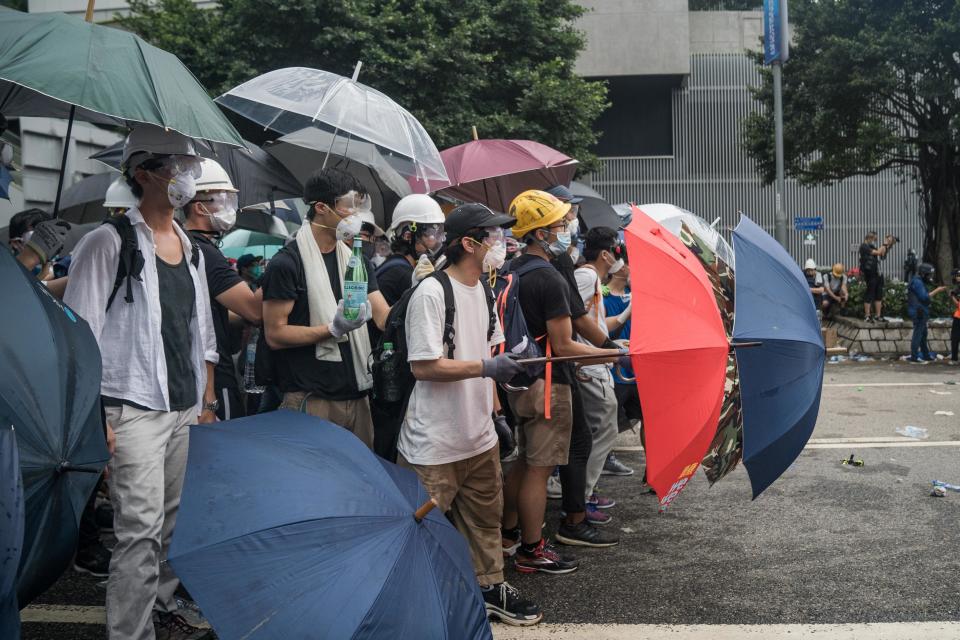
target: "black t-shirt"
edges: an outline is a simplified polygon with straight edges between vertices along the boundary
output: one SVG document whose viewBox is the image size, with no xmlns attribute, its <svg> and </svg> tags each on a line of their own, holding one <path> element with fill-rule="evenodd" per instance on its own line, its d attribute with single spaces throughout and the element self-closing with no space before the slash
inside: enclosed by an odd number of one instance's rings
<svg viewBox="0 0 960 640">
<path fill-rule="evenodd" d="M 576 266 L 568 253 L 565 252 L 554 258 L 551 262 L 567 282 L 570 288 L 570 294 L 569 301 L 571 318 L 575 319 L 587 314 L 586 307 L 580 294 L 575 274 Z"/>
<path fill-rule="evenodd" d="M 557 318 L 571 315 L 571 296 L 570 285 L 556 268 L 534 270 L 522 276 L 518 296 L 519 302 L 530 333 L 536 338 L 547 335 L 547 321 Z M 553 364 L 552 382 L 570 384 L 574 381 L 572 364 L 567 363 Z M 537 256 L 524 255 L 514 259 L 510 269 L 516 269 L 531 261 L 543 259 Z M 541 340 L 541 348 L 545 344 L 545 340 Z M 579 300 L 579 293 L 575 297 Z M 543 378 L 544 374 L 537 376 Z"/>
<path fill-rule="evenodd" d="M 414 269 L 402 254 L 392 254 L 386 259 L 381 267 L 389 263 L 389 267 L 378 279 L 379 288 L 388 305 L 393 306 L 398 301 L 405 291 L 412 286 L 411 280 Z"/>
<path fill-rule="evenodd" d="M 878 271 L 878 256 L 872 254 L 875 248 L 872 244 L 862 243 L 859 249 L 859 265 L 861 273 L 866 274 L 876 274 Z"/>
<path fill-rule="evenodd" d="M 192 352 L 191 321 L 195 311 L 195 292 L 192 278 L 185 254 L 178 265 L 171 265 L 156 257 L 158 280 L 159 298 L 161 310 L 161 334 L 167 371 L 167 381 L 170 411 L 180 411 L 188 409 L 197 404 L 197 394 L 195 373 L 191 359 Z"/>
<path fill-rule="evenodd" d="M 317 361 L 315 345 L 272 350 L 276 384 L 281 392 L 308 391 L 321 398 L 332 400 L 348 400 L 363 397 L 367 392 L 358 390 L 354 366 L 367 366 L 367 363 L 354 363 L 348 340 L 339 344 L 342 362 Z M 271 259 L 262 279 L 263 300 L 294 300 L 294 305 L 288 317 L 288 325 L 309 326 L 309 306 L 302 258 L 296 242 L 290 242 Z M 343 298 L 335 250 L 322 255 L 331 286 L 337 301 Z M 369 261 L 364 258 L 368 276 L 368 294 L 378 290 L 376 275 Z"/>
<path fill-rule="evenodd" d="M 216 301 L 216 297 L 240 283 L 244 282 L 238 273 L 230 267 L 229 262 L 206 234 L 190 231 L 190 234 L 199 247 L 204 257 L 206 275 L 211 304 L 211 311 L 219 358 L 218 363 L 215 368 L 214 384 L 217 389 L 228 388 L 239 388 L 239 381 L 232 357 L 233 351 L 230 346 L 233 341 L 231 328 L 229 322 L 229 313 L 226 307 Z"/>
</svg>

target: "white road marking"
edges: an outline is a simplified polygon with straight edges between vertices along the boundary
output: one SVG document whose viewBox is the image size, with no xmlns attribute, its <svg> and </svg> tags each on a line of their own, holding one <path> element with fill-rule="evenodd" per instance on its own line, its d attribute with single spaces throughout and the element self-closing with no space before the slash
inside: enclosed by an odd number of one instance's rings
<svg viewBox="0 0 960 640">
<path fill-rule="evenodd" d="M 823 438 L 811 438 L 804 449 L 845 449 L 854 444 L 858 448 L 926 447 L 960 447 L 960 441 L 930 441 L 904 437 L 886 437 L 879 436 L 875 437 Z M 618 446 L 614 449 L 619 452 L 638 452 L 644 450 L 642 446 Z"/>
<path fill-rule="evenodd" d="M 106 621 L 105 610 L 104 606 L 45 605 L 41 604 L 27 606 L 20 613 L 22 622 L 80 624 L 88 624 L 105 625 Z"/>
<path fill-rule="evenodd" d="M 492 624 L 494 640 L 579 640 L 586 638 L 593 640 L 804 640 L 915 640 L 919 638 L 926 640 L 956 640 L 960 635 L 960 622 L 916 622 L 849 624 L 715 625 L 675 625 L 585 624 L 544 623 L 533 627 L 512 627 L 498 623 Z"/>
<path fill-rule="evenodd" d="M 912 387 L 943 386 L 949 384 L 945 382 L 878 382 L 876 383 L 824 383 L 823 388 L 843 388 L 876 387 Z"/>
</svg>

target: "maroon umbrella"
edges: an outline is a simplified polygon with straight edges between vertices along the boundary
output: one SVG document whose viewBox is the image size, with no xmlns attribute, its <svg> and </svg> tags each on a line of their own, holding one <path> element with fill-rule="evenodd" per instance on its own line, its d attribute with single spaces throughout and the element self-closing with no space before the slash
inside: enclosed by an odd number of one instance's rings
<svg viewBox="0 0 960 640">
<path fill-rule="evenodd" d="M 428 187 L 436 193 L 467 202 L 481 202 L 498 211 L 506 212 L 512 200 L 523 191 L 530 189 L 545 189 L 557 185 L 568 185 L 573 178 L 578 165 L 577 161 L 543 144 L 526 140 L 483 139 L 471 141 L 442 151 L 441 154 L 450 182 L 438 184 L 431 181 Z M 426 187 L 423 183 L 410 182 L 414 192 L 424 192 Z"/>
</svg>

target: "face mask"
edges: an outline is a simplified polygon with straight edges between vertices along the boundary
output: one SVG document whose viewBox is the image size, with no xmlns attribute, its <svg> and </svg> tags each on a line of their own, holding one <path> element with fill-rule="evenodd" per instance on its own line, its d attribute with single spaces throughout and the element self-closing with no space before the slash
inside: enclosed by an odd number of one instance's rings
<svg viewBox="0 0 960 640">
<path fill-rule="evenodd" d="M 624 266 L 623 260 L 618 258 L 610 267 L 608 273 L 610 274 L 614 274 L 620 271 Z"/>
<path fill-rule="evenodd" d="M 338 222 L 336 229 L 336 236 L 338 240 L 350 242 L 361 232 L 362 226 L 362 219 L 357 215 L 349 215 Z"/>
<path fill-rule="evenodd" d="M 555 233 L 556 237 L 555 242 L 551 243 L 548 249 L 551 254 L 556 256 L 566 252 L 572 243 L 571 233 L 567 232 Z"/>
<path fill-rule="evenodd" d="M 375 251 L 376 249 L 374 243 L 366 240 L 363 244 L 362 251 L 363 256 L 369 261 L 372 261 L 375 256 Z"/>
<path fill-rule="evenodd" d="M 497 242 L 491 247 L 489 247 L 483 259 L 483 266 L 489 271 L 496 271 L 502 267 L 506 258 L 506 246 L 501 242 Z"/>
<path fill-rule="evenodd" d="M 386 260 L 386 256 L 378 254 L 377 253 L 370 261 L 373 267 L 376 268 L 383 264 Z"/>
<path fill-rule="evenodd" d="M 575 265 L 579 260 L 581 253 L 579 247 L 573 247 L 570 253 L 571 260 Z"/>
<path fill-rule="evenodd" d="M 196 194 L 196 182 L 194 176 L 190 173 L 178 173 L 167 181 L 167 191 L 168 199 L 171 205 L 176 208 L 182 207 L 192 200 Z"/>
<path fill-rule="evenodd" d="M 250 272 L 251 276 L 255 279 L 259 279 L 261 276 L 263 271 L 262 266 L 257 265 L 250 268 Z"/>
<path fill-rule="evenodd" d="M 575 218 L 569 222 L 568 228 L 571 238 L 571 242 L 576 242 L 579 236 L 579 218 Z"/>
</svg>

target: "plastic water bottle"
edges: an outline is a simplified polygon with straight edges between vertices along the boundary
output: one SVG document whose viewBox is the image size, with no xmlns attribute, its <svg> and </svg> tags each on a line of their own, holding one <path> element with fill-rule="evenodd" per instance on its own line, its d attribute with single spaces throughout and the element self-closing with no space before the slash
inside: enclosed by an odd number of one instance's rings
<svg viewBox="0 0 960 640">
<path fill-rule="evenodd" d="M 260 329 L 254 329 L 246 346 L 244 370 L 244 389 L 245 393 L 261 394 L 265 391 L 265 387 L 257 385 L 255 379 L 255 365 L 257 346 L 260 333 Z"/>
<path fill-rule="evenodd" d="M 386 403 L 397 402 L 403 398 L 403 387 L 401 378 L 398 374 L 396 367 L 394 347 L 393 342 L 384 342 L 382 351 L 378 363 L 381 376 L 377 376 L 380 382 L 379 389 L 375 384 L 375 394 L 379 399 Z"/>
<path fill-rule="evenodd" d="M 362 253 L 362 239 L 357 235 L 353 240 L 352 253 L 344 277 L 343 288 L 344 316 L 350 320 L 355 320 L 359 317 L 361 305 L 367 301 L 368 277 Z"/>
</svg>

